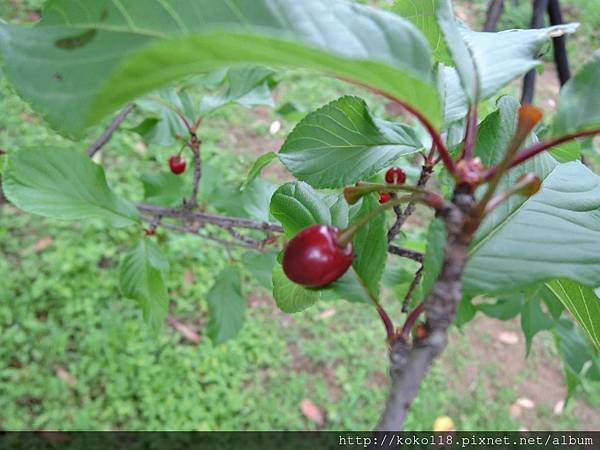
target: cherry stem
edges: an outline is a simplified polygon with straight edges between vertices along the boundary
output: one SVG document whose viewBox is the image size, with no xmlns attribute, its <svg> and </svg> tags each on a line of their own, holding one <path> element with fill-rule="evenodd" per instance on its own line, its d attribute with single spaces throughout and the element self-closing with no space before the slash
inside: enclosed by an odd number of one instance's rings
<svg viewBox="0 0 600 450">
<path fill-rule="evenodd" d="M 338 245 L 341 247 L 346 247 L 352 240 L 356 232 L 362 227 L 381 214 L 399 205 L 413 201 L 423 201 L 423 198 L 417 195 L 406 195 L 390 201 L 382 205 L 375 209 L 369 214 L 361 218 L 356 222 L 341 232 L 337 240 Z"/>
<path fill-rule="evenodd" d="M 408 316 L 406 320 L 400 333 L 399 337 L 407 341 L 411 330 L 414 326 L 416 322 L 419 317 L 424 311 L 425 307 L 424 303 L 420 303 Z"/>
<path fill-rule="evenodd" d="M 477 139 L 478 129 L 478 112 L 477 105 L 472 105 L 469 112 L 463 148 L 462 159 L 467 160 L 472 160 L 474 157 L 474 151 Z"/>
<path fill-rule="evenodd" d="M 368 183 L 362 183 L 356 186 L 351 186 L 344 189 L 344 196 L 349 204 L 354 204 L 364 196 L 370 193 L 377 192 L 390 192 L 403 191 L 418 194 L 434 194 L 420 187 L 406 185 L 390 184 Z"/>
<path fill-rule="evenodd" d="M 563 144 L 563 143 L 586 137 L 591 137 L 600 134 L 600 129 L 593 129 L 563 136 L 546 142 L 540 142 L 529 147 L 511 161 L 509 168 L 515 167 L 545 151 L 553 147 Z M 497 168 L 491 168 L 485 175 L 485 179 L 491 179 L 496 174 Z"/>
<path fill-rule="evenodd" d="M 386 330 L 387 338 L 389 344 L 392 345 L 396 337 L 393 323 L 391 319 L 388 314 L 380 303 L 378 299 L 368 286 L 365 283 L 361 277 L 358 273 L 356 274 L 360 284 L 361 284 L 368 296 L 373 303 L 376 308 L 379 315 L 383 323 Z"/>
</svg>

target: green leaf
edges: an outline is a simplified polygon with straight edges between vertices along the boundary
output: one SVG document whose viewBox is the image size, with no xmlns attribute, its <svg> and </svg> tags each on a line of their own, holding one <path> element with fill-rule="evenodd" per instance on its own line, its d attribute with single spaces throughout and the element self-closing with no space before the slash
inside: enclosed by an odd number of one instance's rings
<svg viewBox="0 0 600 450">
<path fill-rule="evenodd" d="M 581 326 L 587 333 L 591 341 L 599 351 L 600 349 L 600 299 L 596 294 L 593 289 L 586 287 L 572 281 L 566 280 L 555 280 L 545 284 L 549 290 L 558 298 L 577 320 Z"/>
<path fill-rule="evenodd" d="M 293 182 L 281 186 L 272 196 L 270 208 L 271 214 L 283 225 L 286 237 L 290 238 L 294 236 L 303 229 L 313 224 L 331 224 L 331 214 L 329 209 L 322 199 L 321 195 L 306 183 L 300 182 Z"/>
<path fill-rule="evenodd" d="M 143 174 L 140 178 L 143 185 L 145 201 L 152 204 L 169 207 L 181 206 L 187 193 L 186 183 L 184 177 L 178 176 L 168 172 L 153 174 Z"/>
<path fill-rule="evenodd" d="M 464 297 L 459 304 L 456 312 L 456 316 L 454 324 L 460 329 L 474 318 L 478 310 L 472 302 L 473 299 L 469 297 Z"/>
<path fill-rule="evenodd" d="M 191 105 L 191 101 L 185 91 L 179 91 L 174 88 L 167 88 L 159 91 L 144 99 L 138 100 L 136 104 L 140 109 L 154 116 L 146 119 L 136 127 L 129 131 L 137 132 L 148 144 L 153 144 L 167 147 L 177 145 L 181 145 L 181 140 L 177 139 L 178 136 L 186 137 L 189 133 L 184 123 L 177 112 L 180 112 L 192 122 L 195 120 L 197 113 Z"/>
<path fill-rule="evenodd" d="M 326 204 L 330 211 L 331 217 L 331 224 L 339 229 L 343 229 L 347 227 L 349 223 L 350 209 L 348 204 L 345 199 L 343 194 L 334 195 L 336 194 L 324 195 L 321 197 L 322 201 Z"/>
<path fill-rule="evenodd" d="M 310 69 L 373 87 L 415 105 L 437 125 L 442 121 L 439 100 L 431 79 L 431 53 L 427 41 L 413 25 L 393 14 L 350 2 L 338 0 L 304 0 L 301 5 L 292 0 L 232 0 L 221 2 L 210 0 L 164 0 L 157 2 L 129 0 L 125 3 L 108 0 L 56 0 L 48 3 L 41 20 L 34 28 L 0 24 L 0 52 L 5 62 L 6 74 L 19 92 L 55 126 L 72 133 L 80 131 L 135 98 L 181 78 L 226 66 L 253 65 Z M 76 37 L 89 32 L 91 36 L 86 42 L 76 42 Z M 58 44 L 67 39 L 75 43 L 67 49 Z M 47 95 L 60 90 L 61 95 Z"/>
<path fill-rule="evenodd" d="M 424 258 L 423 267 L 422 290 L 423 296 L 427 296 L 433 287 L 439 276 L 442 268 L 445 248 L 447 240 L 447 234 L 444 221 L 436 218 L 431 221 L 427 236 L 427 246 Z"/>
<path fill-rule="evenodd" d="M 320 296 L 320 291 L 308 289 L 289 280 L 285 274 L 281 265 L 277 264 L 273 269 L 273 296 L 279 308 L 283 311 L 290 314 L 300 312 L 308 308 L 316 303 Z"/>
<path fill-rule="evenodd" d="M 273 195 L 277 189 L 276 185 L 261 179 L 256 179 L 242 192 L 241 199 L 242 208 L 249 217 L 263 221 L 270 221 L 270 216 L 269 212 L 270 208 L 270 203 Z"/>
<path fill-rule="evenodd" d="M 539 296 L 536 295 L 529 298 L 526 302 L 521 312 L 521 327 L 525 336 L 526 344 L 526 354 L 529 355 L 534 336 L 541 331 L 549 330 L 556 324 L 553 318 L 542 310 L 541 305 L 541 300 Z"/>
<path fill-rule="evenodd" d="M 561 319 L 557 324 L 555 330 L 555 336 L 560 356 L 564 363 L 565 372 L 568 388 L 569 397 L 575 389 L 581 382 L 581 378 L 585 368 L 591 361 L 592 364 L 586 373 L 598 376 L 598 361 L 597 354 L 592 346 L 578 327 L 575 327 L 571 321 L 567 319 Z"/>
<path fill-rule="evenodd" d="M 169 268 L 168 262 L 155 242 L 149 238 L 144 238 L 139 241 L 124 257 L 120 265 L 120 275 L 119 284 L 122 295 L 137 302 L 142 309 L 146 322 L 155 330 L 161 326 L 167 316 L 169 300 L 166 283 L 166 279 Z"/>
<path fill-rule="evenodd" d="M 460 28 L 456 21 L 452 7 L 451 0 L 437 0 L 437 14 L 438 24 L 443 34 L 446 44 L 454 62 L 454 66 L 463 91 L 472 105 L 477 101 L 482 89 L 481 82 L 479 78 L 479 67 L 472 47 L 468 46 L 463 33 L 467 31 L 466 26 Z"/>
<path fill-rule="evenodd" d="M 474 61 L 479 82 L 479 100 L 483 101 L 498 93 L 501 89 L 530 70 L 541 64 L 538 59 L 540 48 L 554 36 L 561 33 L 569 34 L 575 31 L 579 24 L 569 24 L 539 29 L 525 30 L 511 30 L 494 33 L 475 32 L 461 24 L 460 31 L 463 39 Z M 445 122 L 449 123 L 463 118 L 467 114 L 468 108 L 467 98 L 455 68 L 445 67 L 441 69 L 442 84 L 442 97 L 444 98 Z"/>
<path fill-rule="evenodd" d="M 246 302 L 241 293 L 241 282 L 239 269 L 234 267 L 228 267 L 221 271 L 214 284 L 207 296 L 209 312 L 209 320 L 207 326 L 207 333 L 213 344 L 219 345 L 236 337 L 242 328 L 245 320 Z"/>
<path fill-rule="evenodd" d="M 515 317 L 520 313 L 525 302 L 525 295 L 520 292 L 519 293 L 511 294 L 500 297 L 493 303 L 480 303 L 474 305 L 475 309 L 482 312 L 488 316 L 503 321 L 509 320 Z"/>
<path fill-rule="evenodd" d="M 264 168 L 270 164 L 273 160 L 277 158 L 277 153 L 271 151 L 267 153 L 262 155 L 255 161 L 248 174 L 245 181 L 240 188 L 242 191 L 258 177 L 261 173 Z"/>
<path fill-rule="evenodd" d="M 358 275 L 354 269 L 350 269 L 342 277 L 322 290 L 321 291 L 321 296 L 324 300 L 331 299 L 341 299 L 355 303 L 371 303 L 372 301 L 366 291 Z"/>
<path fill-rule="evenodd" d="M 449 65 L 453 62 L 451 57 L 442 32 L 439 26 L 437 18 L 437 6 L 438 0 L 398 0 L 393 6 L 392 11 L 409 20 L 424 34 L 433 50 L 434 59 Z"/>
<path fill-rule="evenodd" d="M 600 108 L 597 107 L 600 103 L 600 50 L 593 54 L 591 59 L 576 76 L 571 79 L 561 90 L 557 111 L 554 120 L 552 130 L 554 136 L 558 136 L 588 129 L 600 128 Z"/>
<path fill-rule="evenodd" d="M 242 256 L 242 262 L 245 268 L 252 276 L 258 282 L 267 289 L 272 290 L 273 287 L 272 282 L 272 276 L 273 268 L 277 262 L 277 256 L 278 252 L 260 253 L 253 251 L 249 251 Z"/>
<path fill-rule="evenodd" d="M 379 214 L 378 216 L 360 228 L 354 237 L 353 242 L 355 257 L 353 267 L 359 277 L 365 285 L 375 296 L 379 296 L 380 284 L 383 274 L 387 257 L 387 250 L 388 246 L 385 214 Z M 372 194 L 363 198 L 362 206 L 357 215 L 352 220 L 356 221 L 366 216 L 379 207 L 378 195 Z"/>
<path fill-rule="evenodd" d="M 30 148 L 10 153 L 6 160 L 3 175 L 3 189 L 6 196 L 15 206 L 29 213 L 65 220 L 101 219 L 116 227 L 131 225 L 139 222 L 139 213 L 133 204 L 119 197 L 108 187 L 103 169 L 95 163 L 83 153 L 57 148 L 34 149 Z"/>
<path fill-rule="evenodd" d="M 224 92 L 218 95 L 212 96 L 207 96 L 203 98 L 200 106 L 201 115 L 206 115 L 213 112 L 222 107 L 234 103 L 247 107 L 251 107 L 261 105 L 274 106 L 272 95 L 267 81 L 275 74 L 272 70 L 261 67 L 248 67 L 246 68 L 232 68 L 228 70 L 224 78 L 228 83 L 228 89 Z"/>
<path fill-rule="evenodd" d="M 317 188 L 332 188 L 345 186 L 368 178 L 388 166 L 400 156 L 413 153 L 421 149 L 422 145 L 413 129 L 405 125 L 396 124 L 373 118 L 364 100 L 348 96 L 341 98 L 306 116 L 289 135 L 279 153 L 280 160 L 297 178 L 306 182 Z"/>
<path fill-rule="evenodd" d="M 534 172 L 544 180 L 541 192 L 528 199 L 521 196 L 512 196 L 485 219 L 476 235 L 470 251 L 471 256 L 465 272 L 464 285 L 466 291 L 471 293 L 507 291 L 557 278 L 569 278 L 591 286 L 600 285 L 600 252 L 594 251 L 600 241 L 600 179 L 579 162 L 560 164 L 548 154 L 543 154 L 510 171 L 500 184 L 499 193 L 514 184 L 524 172 Z M 499 112 L 488 116 L 481 127 L 476 153 L 489 165 L 500 160 L 516 126 L 516 110 L 518 103 L 510 97 L 503 97 L 499 103 Z"/>
<path fill-rule="evenodd" d="M 557 166 L 545 180 L 541 191 L 520 205 L 509 202 L 485 220 L 489 222 L 478 234 L 471 248 L 471 257 L 465 273 L 465 287 L 468 291 L 489 292 L 512 289 L 556 278 L 570 278 L 588 286 L 597 286 L 600 282 L 600 254 L 598 246 L 600 242 L 600 179 L 578 161 Z"/>
</svg>

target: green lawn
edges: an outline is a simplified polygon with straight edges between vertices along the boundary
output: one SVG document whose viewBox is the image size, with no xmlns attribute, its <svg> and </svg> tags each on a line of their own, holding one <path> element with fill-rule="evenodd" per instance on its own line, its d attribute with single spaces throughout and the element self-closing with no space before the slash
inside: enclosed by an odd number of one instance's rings
<svg viewBox="0 0 600 450">
<path fill-rule="evenodd" d="M 65 223 L 33 217 L 6 205 L 0 207 L 0 430 L 33 429 L 90 430 L 167 430 L 372 429 L 382 408 L 387 388 L 387 357 L 383 330 L 373 308 L 342 302 L 325 303 L 293 317 L 278 312 L 267 290 L 246 279 L 243 288 L 251 307 L 245 328 L 238 339 L 215 348 L 204 333 L 207 317 L 206 294 L 222 267 L 238 263 L 243 254 L 190 236 L 160 233 L 158 238 L 170 257 L 171 315 L 202 335 L 198 346 L 167 325 L 155 335 L 147 329 L 136 304 L 120 297 L 116 264 L 138 231 L 108 230 L 99 223 Z M 553 351 L 550 336 L 537 336 L 531 358 L 524 362 L 522 339 L 515 347 L 498 342 L 498 332 L 517 330 L 515 323 L 501 324 L 479 317 L 462 332 L 453 331 L 452 344 L 427 379 L 412 410 L 407 427 L 414 430 L 431 428 L 436 416 L 451 415 L 459 428 L 489 430 L 521 429 L 587 429 L 600 424 L 600 387 L 586 385 L 557 417 L 552 409 L 565 393 L 559 360 Z M 238 184 L 257 155 L 274 149 L 294 124 L 283 120 L 283 129 L 274 137 L 269 132 L 272 115 L 231 107 L 208 121 L 203 129 L 205 152 L 217 164 L 228 167 L 227 181 Z M 110 184 L 131 199 L 141 199 L 140 173 L 163 171 L 173 149 L 147 148 L 135 134 L 122 130 L 102 152 Z M 66 146 L 80 152 L 101 132 L 96 128 L 82 143 L 69 142 L 44 126 L 43 122 L 0 81 L 0 147 L 10 150 L 26 146 Z M 287 74 L 277 92 L 280 102 L 293 101 L 306 109 L 323 105 L 343 93 L 362 94 L 338 82 L 304 74 Z M 326 422 L 321 426 L 305 418 L 299 406 L 307 398 L 324 410 Z M 520 396 L 534 399 L 535 409 L 511 414 L 511 407 Z M 390 289 L 385 303 L 398 318 L 400 306 Z M 283 170 L 269 170 L 269 178 L 282 180 L 287 176 Z M 0 15 L 17 16 L 4 3 Z M 140 118 L 133 114 L 124 127 L 134 126 Z"/>
</svg>

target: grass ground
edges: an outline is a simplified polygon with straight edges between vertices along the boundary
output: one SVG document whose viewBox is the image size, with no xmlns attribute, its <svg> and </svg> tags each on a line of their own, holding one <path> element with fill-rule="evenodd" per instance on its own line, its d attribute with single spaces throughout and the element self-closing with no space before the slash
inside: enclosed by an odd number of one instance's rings
<svg viewBox="0 0 600 450">
<path fill-rule="evenodd" d="M 204 335 L 206 312 L 205 295 L 221 268 L 243 256 L 188 236 L 161 236 L 169 250 L 172 271 L 169 284 L 172 316 L 201 335 L 200 344 L 194 344 L 168 325 L 156 335 L 148 333 L 135 303 L 120 298 L 115 264 L 133 236 L 127 231 L 107 230 L 98 223 L 65 223 L 28 216 L 5 204 L 0 211 L 0 403 L 0 429 L 127 429 L 131 430 L 302 429 L 371 429 L 380 412 L 388 384 L 386 351 L 380 322 L 371 308 L 343 302 L 324 303 L 294 317 L 279 313 L 266 290 L 246 280 L 244 286 L 251 312 L 240 338 L 215 349 Z M 560 365 L 548 335 L 537 336 L 531 356 L 524 359 L 522 338 L 515 343 L 502 337 L 518 331 L 518 325 L 479 317 L 461 332 L 454 330 L 451 345 L 426 380 L 407 423 L 409 430 L 430 429 L 437 416 L 450 415 L 460 428 L 490 430 L 521 429 L 599 429 L 600 387 L 587 385 L 558 416 L 553 411 L 565 394 Z M 235 107 L 206 122 L 205 146 L 221 153 L 231 168 L 231 180 L 239 179 L 257 154 L 276 149 L 293 123 L 284 122 L 282 131 L 273 136 L 268 131 L 273 116 L 265 110 L 250 112 Z M 121 131 L 102 152 L 110 183 L 130 198 L 140 198 L 139 172 L 163 170 L 169 150 L 146 146 L 133 134 Z M 94 129 L 83 143 L 72 143 L 54 133 L 0 82 L 0 148 L 61 145 L 80 152 L 100 131 Z M 317 107 L 348 91 L 342 83 L 295 73 L 287 76 L 277 94 L 282 102 L 294 101 L 306 108 Z M 324 414 L 324 422 L 307 419 L 300 407 L 308 399 Z M 400 307 L 388 291 L 386 302 L 397 316 Z M 280 180 L 287 176 L 283 170 L 271 170 L 267 176 Z"/>
</svg>

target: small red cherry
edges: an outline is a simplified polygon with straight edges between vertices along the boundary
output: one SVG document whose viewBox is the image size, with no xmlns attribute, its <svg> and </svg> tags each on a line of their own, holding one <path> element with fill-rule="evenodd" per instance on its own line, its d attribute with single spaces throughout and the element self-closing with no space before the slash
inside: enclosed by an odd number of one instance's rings
<svg viewBox="0 0 600 450">
<path fill-rule="evenodd" d="M 337 280 L 345 273 L 352 264 L 354 256 L 353 248 L 351 242 L 342 248 L 338 243 L 340 229 L 325 225 L 313 225 L 303 230 L 290 240 L 285 250 L 283 258 L 283 269 L 288 278 L 295 283 L 314 288 L 323 287 Z"/>
<path fill-rule="evenodd" d="M 380 192 L 379 195 L 379 202 L 380 204 L 384 204 L 390 201 L 392 198 L 391 194 L 386 192 Z"/>
<path fill-rule="evenodd" d="M 398 167 L 392 167 L 386 172 L 385 179 L 388 184 L 393 184 L 400 185 L 405 183 L 407 177 L 405 171 Z"/>
<path fill-rule="evenodd" d="M 169 166 L 171 170 L 175 175 L 179 175 L 186 171 L 187 163 L 185 159 L 180 155 L 173 155 L 169 160 Z"/>
</svg>

